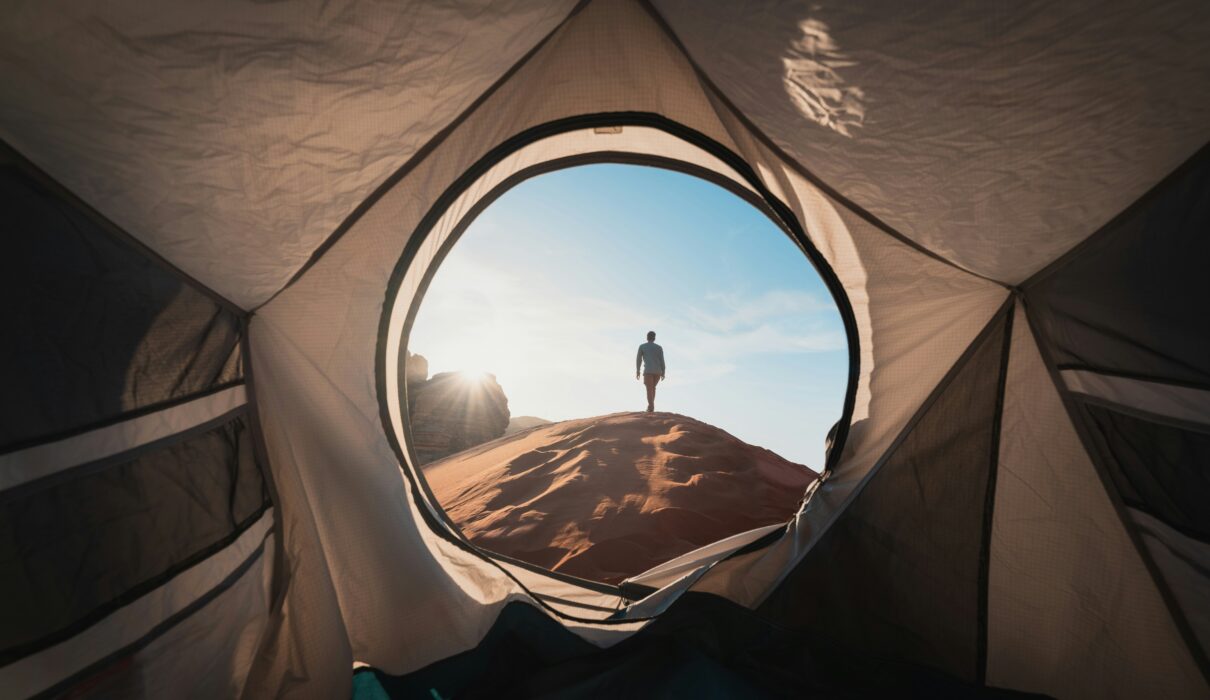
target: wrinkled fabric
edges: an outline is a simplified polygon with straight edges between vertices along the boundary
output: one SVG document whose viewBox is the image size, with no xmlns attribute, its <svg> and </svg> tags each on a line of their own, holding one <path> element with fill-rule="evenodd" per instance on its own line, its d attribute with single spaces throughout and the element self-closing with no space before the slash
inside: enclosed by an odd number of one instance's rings
<svg viewBox="0 0 1210 700">
<path fill-rule="evenodd" d="M 768 548 L 723 562 L 696 584 L 695 589 L 722 595 L 755 608 L 801 559 L 851 501 L 867 476 L 920 406 L 1004 302 L 1008 293 L 1002 288 L 925 255 L 882 232 L 823 193 L 758 142 L 733 118 L 727 120 L 745 158 L 755 163 L 773 192 L 787 201 L 844 286 L 855 313 L 860 352 L 855 404 L 848 438 L 834 472 L 791 523 L 786 536 Z"/>
<path fill-rule="evenodd" d="M 1206 148 L 1083 246 L 1080 251 L 1030 280 L 1025 288 L 1031 312 L 1059 369 L 1080 369 L 1210 390 L 1210 324 L 1206 323 L 1206 300 L 1210 298 L 1210 277 L 1206 268 L 1210 254 L 1210 150 Z"/>
<path fill-rule="evenodd" d="M 1210 138 L 1210 92 L 1194 86 L 1210 85 L 1210 16 L 1203 0 L 1023 3 L 776 0 L 738 3 L 656 0 L 654 4 L 708 76 L 739 109 L 793 158 L 843 195 L 923 246 L 970 270 L 1006 283 L 1018 283 L 1091 234 L 1188 158 Z"/>
<path fill-rule="evenodd" d="M 233 540 L 268 508 L 268 493 L 243 417 L 214 429 L 129 458 L 84 468 L 7 491 L 0 503 L 0 600 L 4 600 L 4 625 L 0 626 L 0 664 L 8 663 L 72 636 L 122 605 L 125 601 L 158 585 Z"/>
<path fill-rule="evenodd" d="M 575 3 L 528 0 L 464 3 L 342 1 L 293 3 L 86 2 L 64 1 L 7 5 L 0 28 L 0 136 L 98 210 L 186 272 L 247 310 L 275 294 L 337 227 L 394 171 L 444 128 L 570 12 Z"/>
<path fill-rule="evenodd" d="M 1139 379 L 1102 374 L 1087 370 L 1062 370 L 1059 374 L 1068 391 L 1074 394 L 1172 420 L 1205 426 L 1210 425 L 1210 390 L 1200 389 L 1161 382 L 1144 381 Z"/>
<path fill-rule="evenodd" d="M 133 600 L 78 635 L 34 655 L 0 668 L 0 686 L 12 697 L 29 697 L 43 692 L 52 697 L 74 697 L 82 693 L 92 698 L 178 697 L 185 689 L 199 697 L 238 698 L 268 619 L 275 541 L 272 531 L 274 515 L 270 509 L 229 546 L 149 592 Z"/>
<path fill-rule="evenodd" d="M 1025 314 L 1017 308 L 1005 390 L 989 571 L 987 683 L 1063 697 L 1205 697 L 1208 687 L 1143 563 L 1078 437 L 1040 355 Z"/>
<path fill-rule="evenodd" d="M 980 590 L 985 584 L 981 564 L 986 528 L 990 526 L 988 487 L 994 484 L 995 413 L 999 410 L 999 384 L 1006 348 L 1008 312 L 998 314 L 924 413 L 892 451 L 829 530 L 787 578 L 757 609 L 763 617 L 783 627 L 813 630 L 807 642 L 810 648 L 907 661 L 934 668 L 974 684 L 981 680 Z"/>
<path fill-rule="evenodd" d="M 181 404 L 59 440 L 0 455 L 0 491 L 9 489 L 138 448 L 218 420 L 246 405 L 246 386 L 238 385 Z"/>
<path fill-rule="evenodd" d="M 1140 511 L 1129 508 L 1128 512 L 1135 524 L 1142 540 L 1181 608 L 1190 626 L 1204 648 L 1210 648 L 1210 598 L 1204 594 L 1210 584 L 1210 543 L 1197 540 L 1182 534 Z"/>
<path fill-rule="evenodd" d="M 530 126 L 587 112 L 626 110 L 675 111 L 692 127 L 727 140 L 686 62 L 639 6 L 625 2 L 595 2 L 587 6 L 408 176 L 383 196 L 315 266 L 258 314 L 251 324 L 253 363 L 271 461 L 286 512 L 283 547 L 301 567 L 285 603 L 301 617 L 282 619 L 281 642 L 266 652 L 265 680 L 254 674 L 255 687 L 302 695 L 309 691 L 289 676 L 293 664 L 306 667 L 315 688 L 347 688 L 351 668 L 342 661 L 356 659 L 394 673 L 409 671 L 475 646 L 486 633 L 499 610 L 510 600 L 531 599 L 498 568 L 436 535 L 425 522 L 385 437 L 375 381 L 375 362 L 385 289 L 410 235 L 436 199 L 489 149 Z M 595 631 L 588 625 L 572 625 L 581 635 L 603 645 L 641 627 L 641 623 Z M 611 149 L 614 135 L 601 134 L 599 148 Z M 419 643 L 415 630 L 440 630 Z M 425 244 L 425 255 L 435 255 L 439 239 Z M 396 363 L 387 361 L 387 388 L 392 386 L 390 370 Z M 402 294 L 415 288 L 405 281 Z"/>
<path fill-rule="evenodd" d="M 207 639 L 239 645 L 240 661 L 215 676 L 237 693 L 247 664 L 247 697 L 347 696 L 354 659 L 400 674 L 479 646 L 500 612 L 517 600 L 554 618 L 516 579 L 540 594 L 541 574 L 518 577 L 444 538 L 425 522 L 425 497 L 406 480 L 385 431 L 401 431 L 396 389 L 403 318 L 441 244 L 480 199 L 513 173 L 556 157 L 612 150 L 666 154 L 732 178 L 736 174 L 673 136 L 627 127 L 545 138 L 479 175 L 424 240 L 394 299 L 383 299 L 401 256 L 435 202 L 491 150 L 518 134 L 555 120 L 609 111 L 653 112 L 700 133 L 743 157 L 766 188 L 787 204 L 846 290 L 860 349 L 852 430 L 834 472 L 774 544 L 718 563 L 692 585 L 752 608 L 768 598 L 843 513 L 922 404 L 1010 294 L 1003 286 L 964 271 L 1019 282 L 1083 239 L 1201 145 L 1209 115 L 1203 43 L 1207 21 L 1192 0 L 1143 7 L 1023 6 L 1002 17 L 980 4 L 852 6 L 787 3 L 758 7 L 659 2 L 658 8 L 740 115 L 699 80 L 693 66 L 644 6 L 629 0 L 594 0 L 563 24 L 523 66 L 374 199 L 370 194 L 565 17 L 571 6 L 497 4 L 480 8 L 346 2 L 299 8 L 297 4 L 180 6 L 30 4 L 12 9 L 0 24 L 0 136 L 170 262 L 246 309 L 272 298 L 351 212 L 366 207 L 315 264 L 250 319 L 254 399 L 278 497 L 281 598 L 264 619 L 255 604 L 247 628 L 223 616 Z M 1076 436 L 1019 311 L 1009 361 L 992 538 L 987 672 L 989 683 L 1060 695 L 1205 695 L 1205 680 Z M 559 620 L 598 648 L 611 646 L 644 626 Z M 165 647 L 146 662 L 171 671 L 183 647 Z M 746 116 L 799 162 L 789 162 L 756 137 Z M 850 205 L 850 200 L 906 234 L 901 241 Z M 680 591 L 667 588 L 652 597 L 656 613 Z M 198 635 L 202 617 L 190 617 L 177 630 Z M 175 689 L 165 670 L 153 691 Z M 915 250 L 920 243 L 953 265 Z M 144 493 L 130 503 L 161 505 Z"/>
<path fill-rule="evenodd" d="M 131 241 L 118 239 L 4 147 L 0 146 L 0 205 L 6 213 L 4 252 L 0 257 L 0 287 L 9 302 L 0 307 L 0 323 L 7 329 L 0 347 L 0 366 L 4 367 L 3 395 L 0 399 L 0 453 L 61 438 L 226 387 L 244 379 L 240 356 L 240 320 L 238 315 L 194 287 L 174 271 L 151 259 Z"/>
<path fill-rule="evenodd" d="M 383 435 L 373 370 L 385 287 L 411 233 L 435 200 L 487 150 L 528 127 L 575 114 L 620 110 L 646 110 L 668 115 L 749 158 L 764 184 L 787 201 L 846 285 L 861 327 L 862 375 L 856 418 L 863 421 L 863 433 L 852 438 L 853 458 L 843 483 L 857 483 L 935 384 L 1004 301 L 1004 289 L 929 258 L 853 217 L 761 147 L 696 84 L 692 69 L 645 11 L 628 2 L 595 2 L 586 7 L 412 173 L 382 197 L 314 267 L 257 315 L 252 324 L 254 364 L 270 366 L 271 377 L 258 370 L 262 415 L 270 435 L 271 462 L 283 481 L 298 481 L 296 513 L 310 513 L 314 524 L 286 524 L 286 551 L 308 558 L 318 577 L 326 567 L 332 593 L 321 593 L 309 610 L 327 609 L 335 595 L 356 658 L 393 672 L 420 666 L 477 644 L 501 604 L 523 594 L 490 565 L 453 548 L 429 530 L 398 473 Z M 736 576 L 750 579 L 754 595 L 733 595 L 747 605 L 764 595 L 802 554 L 811 538 L 798 531 L 759 568 Z M 402 319 L 422 275 L 408 269 L 386 334 L 387 353 L 398 353 Z M 456 213 L 420 246 L 419 259 L 430 261 L 457 220 Z M 587 134 L 605 150 L 643 134 L 626 127 L 619 133 Z M 419 646 L 400 636 L 415 628 L 442 628 L 441 638 Z M 408 610 L 408 624 L 382 623 L 380 609 Z M 567 154 L 543 142 L 533 148 L 539 159 Z M 390 394 L 397 363 L 387 359 L 385 385 Z M 322 646 L 311 632 L 294 628 L 316 651 Z M 454 203 L 453 212 L 469 211 L 475 196 Z M 529 149 L 516 155 L 514 167 L 524 166 Z M 374 575 L 340 576 L 348 570 L 380 572 Z M 398 408 L 387 399 L 392 421 L 398 421 Z M 831 506 L 844 507 L 844 488 Z M 475 184 L 480 197 L 491 188 Z M 391 572 L 406 565 L 407 575 Z M 423 596 L 426 606 L 410 604 Z"/>
</svg>

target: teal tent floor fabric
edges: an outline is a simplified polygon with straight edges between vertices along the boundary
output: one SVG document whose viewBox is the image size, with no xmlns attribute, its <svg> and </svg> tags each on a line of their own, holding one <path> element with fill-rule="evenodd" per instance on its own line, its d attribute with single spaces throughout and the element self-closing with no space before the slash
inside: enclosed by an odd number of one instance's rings
<svg viewBox="0 0 1210 700">
<path fill-rule="evenodd" d="M 646 629 L 613 647 L 602 651 L 581 639 L 533 607 L 520 603 L 509 603 L 478 647 L 406 675 L 394 676 L 366 667 L 354 674 L 353 700 L 383 700 L 387 698 L 578 698 L 603 697 L 770 698 L 788 697 L 825 698 L 908 697 L 1008 698 L 1035 697 L 1010 691 L 978 687 L 929 669 L 868 658 L 825 657 L 808 651 L 801 634 L 777 628 L 745 609 L 714 595 L 689 593 Z"/>
</svg>

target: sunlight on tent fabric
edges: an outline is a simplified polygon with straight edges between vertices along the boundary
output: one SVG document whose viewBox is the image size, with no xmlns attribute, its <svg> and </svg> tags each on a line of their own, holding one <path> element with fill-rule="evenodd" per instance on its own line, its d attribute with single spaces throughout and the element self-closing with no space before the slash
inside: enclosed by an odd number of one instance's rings
<svg viewBox="0 0 1210 700">
<path fill-rule="evenodd" d="M 783 83 L 787 94 L 803 116 L 840 134 L 852 138 L 853 130 L 861 127 L 865 119 L 864 91 L 859 87 L 846 84 L 839 71 L 855 67 L 857 63 L 844 54 L 829 33 L 829 28 L 824 22 L 808 17 L 799 23 L 800 37 L 792 43 L 782 60 L 784 68 Z"/>
</svg>

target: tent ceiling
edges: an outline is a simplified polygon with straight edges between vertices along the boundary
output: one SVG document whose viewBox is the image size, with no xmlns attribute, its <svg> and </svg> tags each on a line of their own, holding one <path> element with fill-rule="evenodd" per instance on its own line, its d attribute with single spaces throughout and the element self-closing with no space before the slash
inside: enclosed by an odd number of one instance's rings
<svg viewBox="0 0 1210 700">
<path fill-rule="evenodd" d="M 66 0 L 5 7 L 0 35 L 0 136 L 94 207 L 188 273 L 246 309 L 258 305 L 283 286 L 312 253 L 377 186 L 482 93 L 569 14 L 574 1 L 516 0 L 489 3 L 375 2 L 368 0 L 269 4 L 228 1 L 213 3 L 120 1 L 103 3 Z"/>
<path fill-rule="evenodd" d="M 828 184 L 920 244 L 973 271 L 1009 283 L 1018 283 L 1106 223 L 1210 139 L 1210 54 L 1210 18 L 1204 0 L 1032 3 L 842 1 L 703 3 L 692 0 L 655 0 L 655 5 L 710 79 L 770 138 Z"/>
<path fill-rule="evenodd" d="M 514 0 L 473 6 L 358 1 L 307 4 L 178 4 L 172 9 L 133 0 L 115 3 L 29 3 L 7 12 L 0 29 L 0 135 L 110 218 L 189 273 L 247 309 L 278 291 L 343 220 L 381 183 L 569 14 L 573 1 Z M 1210 55 L 1201 50 L 1210 25 L 1201 0 L 1030 5 L 992 13 L 984 3 L 770 2 L 755 12 L 750 4 L 656 0 L 658 10 L 719 88 L 780 146 L 844 195 L 921 244 L 974 272 L 1014 284 L 1076 244 L 1144 192 L 1206 141 L 1210 112 Z"/>
</svg>

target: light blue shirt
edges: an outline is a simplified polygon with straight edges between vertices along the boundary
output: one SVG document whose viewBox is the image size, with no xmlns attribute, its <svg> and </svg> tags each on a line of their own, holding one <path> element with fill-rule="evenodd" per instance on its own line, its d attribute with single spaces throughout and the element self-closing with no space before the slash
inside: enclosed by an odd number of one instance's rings
<svg viewBox="0 0 1210 700">
<path fill-rule="evenodd" d="M 663 375 L 665 372 L 665 362 L 662 347 L 654 342 L 647 342 L 639 346 L 636 358 L 636 373 L 640 371 L 640 368 L 646 366 L 642 371 L 646 374 L 656 374 Z"/>
</svg>

